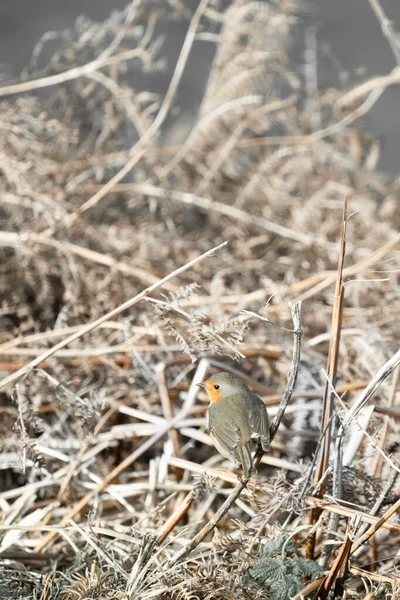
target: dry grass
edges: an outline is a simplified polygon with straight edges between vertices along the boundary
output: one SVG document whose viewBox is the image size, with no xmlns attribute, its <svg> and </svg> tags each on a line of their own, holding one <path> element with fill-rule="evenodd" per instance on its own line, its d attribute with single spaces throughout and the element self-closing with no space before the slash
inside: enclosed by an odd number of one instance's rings
<svg viewBox="0 0 400 600">
<path fill-rule="evenodd" d="M 186 600 L 280 597 L 258 574 L 272 542 L 290 536 L 296 548 L 288 554 L 288 540 L 269 561 L 283 562 L 294 587 L 301 580 L 309 593 L 357 598 L 399 598 L 399 415 L 398 383 L 399 343 L 399 180 L 390 181 L 376 172 L 379 146 L 359 125 L 386 85 L 398 84 L 398 72 L 341 90 L 316 88 L 316 52 L 307 53 L 306 78 L 292 71 L 286 50 L 302 4 L 284 0 L 267 3 L 236 0 L 224 12 L 217 2 L 202 0 L 192 15 L 183 2 L 135 1 L 101 25 L 82 20 L 62 38 L 50 65 L 39 72 L 41 43 L 20 82 L 0 88 L 0 186 L 1 320 L 0 597 L 75 600 L 84 598 Z M 262 458 L 258 475 L 237 498 L 212 535 L 191 548 L 191 540 L 215 515 L 238 480 L 212 447 L 204 422 L 206 404 L 195 386 L 211 370 L 231 369 L 240 374 L 263 398 L 275 418 L 292 359 L 291 315 L 289 304 L 302 301 L 303 345 L 296 388 L 268 455 Z M 178 101 L 179 82 L 189 68 L 193 43 L 216 43 L 216 54 L 197 119 L 180 144 L 170 145 L 165 127 Z M 185 20 L 188 31 L 166 95 L 162 99 L 147 91 L 164 64 L 157 19 Z M 349 202 L 343 271 L 338 270 L 344 196 Z M 307 539 L 310 559 L 322 570 L 316 584 L 308 583 L 304 556 Z M 45 100 L 28 94 L 48 87 L 52 95 Z M 332 323 L 333 301 L 340 295 L 341 307 Z M 173 139 L 183 134 L 177 119 Z"/>
</svg>

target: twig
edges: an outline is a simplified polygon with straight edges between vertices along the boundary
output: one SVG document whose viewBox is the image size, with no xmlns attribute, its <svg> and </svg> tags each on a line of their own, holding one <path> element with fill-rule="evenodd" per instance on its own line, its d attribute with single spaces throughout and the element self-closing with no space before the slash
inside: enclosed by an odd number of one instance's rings
<svg viewBox="0 0 400 600">
<path fill-rule="evenodd" d="M 329 348 L 327 370 L 327 380 L 325 386 L 322 407 L 321 434 L 326 431 L 322 441 L 321 450 L 315 471 L 313 481 L 315 486 L 328 467 L 332 428 L 326 426 L 330 423 L 334 408 L 334 397 L 331 388 L 335 389 L 341 329 L 344 292 L 343 281 L 343 274 L 346 244 L 347 206 L 347 198 L 344 199 L 340 250 L 338 264 L 331 330 L 331 338 Z M 309 558 L 313 558 L 315 539 L 315 533 L 307 539 L 306 553 Z M 312 510 L 310 516 L 310 523 L 313 524 L 318 520 L 319 514 L 318 510 Z M 322 497 L 325 489 L 325 483 L 320 490 L 319 495 Z"/>
<path fill-rule="evenodd" d="M 348 560 L 353 539 L 361 519 L 360 515 L 355 515 L 348 526 L 346 532 L 344 540 L 342 545 L 334 562 L 333 563 L 329 572 L 322 584 L 317 596 L 323 600 L 325 600 L 328 596 L 330 590 L 342 567 L 346 564 Z"/>
<path fill-rule="evenodd" d="M 94 73 L 100 69 L 117 63 L 129 61 L 141 55 L 143 51 L 141 48 L 135 48 L 121 53 L 114 57 L 104 58 L 99 57 L 92 61 L 83 65 L 78 66 L 63 72 L 41 78 L 0 87 L 0 98 L 16 94 L 20 94 L 61 84 Z"/>
<path fill-rule="evenodd" d="M 358 567 L 352 567 L 350 568 L 350 572 L 354 575 L 358 577 L 364 577 L 373 581 L 375 581 L 380 584 L 383 583 L 391 584 L 394 589 L 395 585 L 395 580 L 383 575 L 378 575 L 365 570 Z"/>
<path fill-rule="evenodd" d="M 400 70 L 398 66 L 387 75 L 375 77 L 356 87 L 339 98 L 334 105 L 334 109 L 339 110 L 343 109 L 347 105 L 357 100 L 369 92 L 374 92 L 376 89 L 383 90 L 392 85 L 396 84 L 400 84 Z"/>
<path fill-rule="evenodd" d="M 369 384 L 358 397 L 349 411 L 348 418 L 348 423 L 355 418 L 360 411 L 375 393 L 383 382 L 393 371 L 400 363 L 400 350 L 398 350 L 379 370 L 372 379 Z"/>
<path fill-rule="evenodd" d="M 301 347 L 303 331 L 302 330 L 301 303 L 297 302 L 296 304 L 290 306 L 294 327 L 293 331 L 294 335 L 293 353 L 292 364 L 288 374 L 286 388 L 279 407 L 279 411 L 270 427 L 270 441 L 272 442 L 283 418 L 287 406 L 293 393 L 297 377 L 300 360 Z"/>
<path fill-rule="evenodd" d="M 350 518 L 356 514 L 360 514 L 363 522 L 375 525 L 379 522 L 378 518 L 366 513 L 363 513 L 358 510 L 355 510 L 348 507 L 345 507 L 339 504 L 327 503 L 323 501 L 316 502 L 315 498 L 310 496 L 306 496 L 305 501 L 312 506 L 317 506 L 325 511 L 332 512 L 342 516 Z M 382 524 L 383 528 L 400 534 L 400 525 L 391 521 L 387 521 Z"/>
<path fill-rule="evenodd" d="M 338 415 L 335 415 L 335 421 L 340 423 L 339 424 L 336 435 L 335 446 L 335 455 L 333 469 L 332 493 L 339 501 L 342 497 L 343 489 L 342 479 L 343 457 L 343 444 L 345 432 L 343 424 Z M 332 544 L 325 544 L 322 555 L 320 560 L 320 564 L 325 567 L 329 560 L 333 546 Z M 339 520 L 339 516 L 332 512 L 328 524 L 328 532 L 336 531 Z M 328 588 L 328 592 L 333 582 L 333 579 Z"/>
<path fill-rule="evenodd" d="M 333 395 L 330 387 L 335 388 L 340 340 L 343 304 L 343 273 L 346 242 L 346 224 L 347 198 L 344 202 L 341 240 L 335 292 L 335 297 L 333 309 L 330 344 L 329 349 L 327 371 L 327 380 L 325 386 L 322 407 L 322 414 L 321 433 L 325 428 L 331 417 L 333 409 Z M 326 435 L 323 439 L 319 463 L 317 464 L 314 481 L 317 481 L 328 466 L 330 445 L 331 441 L 331 432 L 329 428 Z"/>
<path fill-rule="evenodd" d="M 351 549 L 351 554 L 354 554 L 358 548 L 359 548 L 371 537 L 385 524 L 392 515 L 400 509 L 400 499 L 398 499 L 396 503 L 389 508 L 384 514 L 375 524 L 370 527 L 368 531 L 357 540 Z"/>
<path fill-rule="evenodd" d="M 270 436 L 272 441 L 280 424 L 294 388 L 299 366 L 302 334 L 301 317 L 301 303 L 290 306 L 294 325 L 294 344 L 292 364 L 288 376 L 286 389 L 282 399 L 279 412 L 270 426 Z M 227 499 L 213 517 L 192 540 L 192 541 L 172 557 L 168 563 L 169 568 L 186 558 L 204 539 L 216 526 L 225 514 L 227 513 L 248 483 L 251 477 L 243 477 Z M 256 452 L 254 459 L 255 466 L 258 465 L 264 453 L 261 447 Z"/>
<path fill-rule="evenodd" d="M 161 403 L 164 415 L 166 419 L 171 420 L 173 419 L 173 411 L 171 401 L 166 382 L 165 369 L 165 363 L 159 363 L 156 368 L 156 372 Z M 180 455 L 180 445 L 177 429 L 170 428 L 168 432 L 168 435 L 172 444 L 174 454 L 178 459 Z M 183 474 L 182 469 L 176 468 L 175 473 L 177 481 L 181 481 Z"/>
<path fill-rule="evenodd" d="M 386 38 L 392 51 L 394 57 L 398 65 L 400 66 L 400 50 L 398 41 L 396 38 L 396 34 L 392 27 L 390 20 L 387 17 L 379 1 L 380 0 L 368 0 L 376 16 L 380 23 L 382 31 Z"/>
<path fill-rule="evenodd" d="M 303 600 L 307 598 L 310 594 L 319 588 L 324 579 L 324 576 L 321 576 L 316 579 L 308 584 L 299 592 L 294 596 L 290 599 L 293 600 Z"/>
<path fill-rule="evenodd" d="M 156 539 L 157 545 L 161 544 L 164 540 L 175 527 L 177 524 L 188 511 L 194 499 L 194 493 L 193 488 L 185 497 L 179 506 L 177 510 L 172 513 L 163 526 Z"/>
<path fill-rule="evenodd" d="M 79 330 L 57 344 L 17 371 L 0 381 L 0 389 L 2 389 L 11 383 L 15 382 L 32 369 L 55 354 L 59 350 L 93 330 L 103 323 L 113 318 L 134 305 L 174 277 L 182 273 L 195 265 L 225 246 L 228 242 L 223 243 L 211 249 L 180 267 L 156 283 L 147 288 L 140 293 L 98 319 L 80 328 Z"/>
</svg>

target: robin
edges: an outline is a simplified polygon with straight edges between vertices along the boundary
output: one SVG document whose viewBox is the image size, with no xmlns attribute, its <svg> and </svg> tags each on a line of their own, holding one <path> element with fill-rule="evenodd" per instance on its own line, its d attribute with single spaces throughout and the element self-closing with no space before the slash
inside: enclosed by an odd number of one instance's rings
<svg viewBox="0 0 400 600">
<path fill-rule="evenodd" d="M 243 473 L 246 478 L 255 472 L 255 469 L 251 452 L 259 443 L 265 453 L 268 449 L 270 441 L 269 426 L 269 420 L 265 404 L 256 394 L 252 392 L 242 380 L 233 374 L 223 372 L 215 375 L 198 385 L 207 392 L 210 402 L 207 412 L 207 426 L 214 444 L 222 456 L 243 468 Z"/>
</svg>

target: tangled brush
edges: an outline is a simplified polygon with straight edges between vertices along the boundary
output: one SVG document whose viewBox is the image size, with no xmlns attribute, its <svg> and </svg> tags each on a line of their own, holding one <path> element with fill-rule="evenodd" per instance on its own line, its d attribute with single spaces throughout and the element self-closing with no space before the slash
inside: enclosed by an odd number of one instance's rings
<svg viewBox="0 0 400 600">
<path fill-rule="evenodd" d="M 43 36 L 19 82 L 0 87 L 0 251 L 1 255 L 0 338 L 0 425 L 1 597 L 8 598 L 200 599 L 282 597 L 282 589 L 270 585 L 272 562 L 261 573 L 266 549 L 277 540 L 293 540 L 273 556 L 287 574 L 286 598 L 299 593 L 313 577 L 321 579 L 335 572 L 335 557 L 394 505 L 399 495 L 399 432 L 398 381 L 394 362 L 355 422 L 347 414 L 368 384 L 399 349 L 399 183 L 378 173 L 379 144 L 359 126 L 379 84 L 326 90 L 311 87 L 303 72 L 292 69 L 289 40 L 302 17 L 303 3 L 292 0 L 245 1 L 200 0 L 194 11 L 178 0 L 135 0 L 101 24 L 79 18 L 73 30 L 60 35 L 50 63 L 42 67 Z M 173 558 L 223 502 L 236 475 L 214 468 L 217 458 L 205 429 L 203 397 L 197 400 L 190 382 L 211 369 L 236 371 L 265 401 L 275 417 L 291 360 L 290 305 L 302 301 L 304 338 L 296 388 L 269 454 L 263 458 L 257 481 L 237 500 L 210 539 L 201 542 L 187 560 L 173 565 Z M 311 526 L 307 518 L 318 491 L 312 480 L 321 446 L 321 413 L 345 195 L 349 204 L 343 284 L 344 291 L 334 405 L 343 432 L 342 494 L 336 495 L 333 449 L 323 478 L 322 513 Z M 337 580 L 351 599 L 399 593 L 397 544 L 400 525 L 394 513 L 371 539 L 345 558 Z M 182 135 L 183 121 L 175 117 L 182 74 L 190 68 L 194 44 L 215 43 L 208 82 L 188 135 Z M 154 94 L 152 84 L 167 69 L 160 26 L 182 22 L 187 32 L 165 95 Z M 165 528 L 169 518 L 192 491 L 191 502 L 171 529 Z M 363 519 L 355 533 L 349 527 L 356 512 Z M 314 549 L 305 559 L 307 540 L 314 534 Z M 332 533 L 330 519 L 336 510 L 340 517 Z M 165 541 L 152 545 L 165 530 Z"/>
</svg>

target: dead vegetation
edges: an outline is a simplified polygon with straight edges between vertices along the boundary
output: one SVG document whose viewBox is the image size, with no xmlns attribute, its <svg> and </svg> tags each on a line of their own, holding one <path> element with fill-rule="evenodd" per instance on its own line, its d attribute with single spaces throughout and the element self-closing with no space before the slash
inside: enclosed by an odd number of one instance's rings
<svg viewBox="0 0 400 600">
<path fill-rule="evenodd" d="M 359 122 L 387 86 L 398 82 L 398 71 L 347 89 L 318 90 L 316 56 L 309 52 L 304 74 L 293 72 L 288 55 L 290 37 L 303 8 L 300 2 L 277 0 L 267 3 L 236 0 L 224 8 L 217 0 L 201 0 L 194 12 L 178 1 L 135 0 L 100 25 L 80 18 L 74 30 L 59 37 L 59 48 L 48 65 L 41 69 L 42 39 L 20 82 L 0 87 L 0 181 L 1 323 L 0 594 L 3 599 L 78 600 L 82 598 L 188 600 L 313 597 L 399 598 L 399 410 L 398 389 L 399 337 L 399 183 L 375 172 L 380 149 Z M 293 359 L 290 311 L 295 302 L 302 302 L 303 343 L 296 386 L 269 454 L 262 458 L 258 476 L 237 497 L 210 536 L 192 547 L 190 542 L 221 508 L 237 479 L 212 447 L 204 423 L 205 403 L 194 384 L 210 370 L 235 369 L 263 398 L 275 418 Z M 179 86 L 195 43 L 216 43 L 216 53 L 200 109 L 191 130 L 179 145 L 169 144 L 166 126 L 178 101 Z M 159 20 L 184 21 L 188 30 L 166 94 L 161 99 L 151 92 L 151 82 L 165 66 Z M 346 222 L 346 251 L 340 251 L 341 228 Z M 343 219 L 343 198 L 348 197 L 348 215 Z M 178 140 L 180 123 L 177 118 L 173 138 Z M 380 4 L 370 0 L 381 21 Z M 394 44 L 390 27 L 385 33 Z"/>
</svg>

